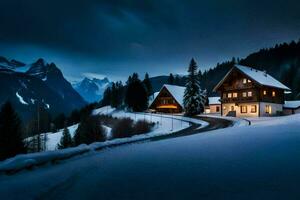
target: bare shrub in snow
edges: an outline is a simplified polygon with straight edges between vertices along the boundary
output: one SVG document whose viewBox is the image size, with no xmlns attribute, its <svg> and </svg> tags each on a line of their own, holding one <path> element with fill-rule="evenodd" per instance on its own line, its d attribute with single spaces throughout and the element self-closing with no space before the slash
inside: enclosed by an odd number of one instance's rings
<svg viewBox="0 0 300 200">
<path fill-rule="evenodd" d="M 98 116 L 97 116 L 89 115 L 91 116 L 87 116 L 82 119 L 78 127 L 74 136 L 74 141 L 75 145 L 84 144 L 90 144 L 94 142 L 98 142 L 105 141 L 106 135 L 105 129 L 101 126 L 101 122 Z"/>
<path fill-rule="evenodd" d="M 151 131 L 151 130 L 154 125 L 154 123 L 151 123 L 147 121 L 143 120 L 141 120 L 137 121 L 134 125 L 134 134 L 143 134 Z"/>
<path fill-rule="evenodd" d="M 118 119 L 112 129 L 112 132 L 113 138 L 121 138 L 128 137 L 132 136 L 134 132 L 133 125 L 133 120 L 129 118 L 120 118 L 122 119 Z"/>
</svg>

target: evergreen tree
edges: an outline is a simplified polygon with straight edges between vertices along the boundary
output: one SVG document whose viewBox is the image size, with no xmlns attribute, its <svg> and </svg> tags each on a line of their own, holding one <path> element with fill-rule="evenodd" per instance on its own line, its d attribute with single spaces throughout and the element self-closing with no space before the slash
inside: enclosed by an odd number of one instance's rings
<svg viewBox="0 0 300 200">
<path fill-rule="evenodd" d="M 66 126 L 63 131 L 62 138 L 61 136 L 60 143 L 58 145 L 58 149 L 62 149 L 70 147 L 72 147 L 72 138 L 70 134 L 69 130 Z"/>
<path fill-rule="evenodd" d="M 79 123 L 80 119 L 80 114 L 79 110 L 76 109 L 72 111 L 70 117 L 68 119 L 68 125 L 73 125 L 77 123 Z"/>
<path fill-rule="evenodd" d="M 153 93 L 152 85 L 149 78 L 149 74 L 147 73 L 146 72 L 145 77 L 143 81 L 144 84 L 147 91 L 147 93 L 148 97 L 152 95 Z"/>
<path fill-rule="evenodd" d="M 124 95 L 124 87 L 121 81 L 120 82 L 112 83 L 111 89 L 111 93 L 110 104 L 112 107 L 116 108 L 120 107 L 123 103 Z"/>
<path fill-rule="evenodd" d="M 36 105 L 38 106 L 35 113 L 34 114 L 27 127 L 27 130 L 28 136 L 32 136 L 30 142 L 28 146 L 28 150 L 31 152 L 40 152 L 46 149 L 47 134 L 51 129 L 51 117 L 47 110 L 39 105 L 42 105 L 39 103 Z"/>
<path fill-rule="evenodd" d="M 189 73 L 185 91 L 184 94 L 184 101 L 185 115 L 190 116 L 198 114 L 204 111 L 204 108 L 206 100 L 206 91 L 202 91 L 200 85 L 200 83 L 197 71 L 197 65 L 194 59 L 192 59 L 189 66 L 188 73 Z"/>
<path fill-rule="evenodd" d="M 38 109 L 39 115 L 38 113 L 39 117 L 39 128 L 41 133 L 45 133 L 50 131 L 51 117 L 51 116 L 48 111 L 48 110 L 43 107 L 40 106 Z"/>
<path fill-rule="evenodd" d="M 185 80 L 181 80 L 180 76 L 178 75 L 176 75 L 174 79 L 174 85 L 186 85 L 184 84 Z"/>
<path fill-rule="evenodd" d="M 111 87 L 107 87 L 104 92 L 103 95 L 103 97 L 101 101 L 100 100 L 100 105 L 101 107 L 110 105 L 111 103 L 111 98 L 112 94 Z"/>
<path fill-rule="evenodd" d="M 60 129 L 64 128 L 66 123 L 67 119 L 64 113 L 59 114 L 54 120 L 53 123 L 55 124 L 56 128 L 56 129 Z"/>
<path fill-rule="evenodd" d="M 117 100 L 118 96 L 118 90 L 115 83 L 113 81 L 111 88 L 111 94 L 110 105 L 115 108 L 118 106 L 118 98 Z"/>
<path fill-rule="evenodd" d="M 22 132 L 21 121 L 18 115 L 15 111 L 12 106 L 9 102 L 6 102 L 2 107 L 0 113 L 0 160 L 3 160 L 7 158 L 12 157 L 16 155 L 21 153 L 25 153 L 26 151 L 25 145 L 22 139 Z"/>
<path fill-rule="evenodd" d="M 74 143 L 76 146 L 80 144 L 90 144 L 94 142 L 96 142 L 105 141 L 105 137 L 106 137 L 105 131 L 101 125 L 100 121 L 98 117 L 98 116 L 89 115 L 81 119 L 81 121 L 75 133 L 74 138 Z"/>
<path fill-rule="evenodd" d="M 174 80 L 175 82 L 173 74 L 171 72 L 168 78 L 168 84 L 173 85 L 174 85 Z"/>
<path fill-rule="evenodd" d="M 146 110 L 148 106 L 148 100 L 147 91 L 143 84 L 139 79 L 137 74 L 135 73 L 128 79 L 127 83 L 127 87 L 125 97 L 125 103 L 128 108 L 136 112 L 137 111 L 138 112 Z"/>
</svg>

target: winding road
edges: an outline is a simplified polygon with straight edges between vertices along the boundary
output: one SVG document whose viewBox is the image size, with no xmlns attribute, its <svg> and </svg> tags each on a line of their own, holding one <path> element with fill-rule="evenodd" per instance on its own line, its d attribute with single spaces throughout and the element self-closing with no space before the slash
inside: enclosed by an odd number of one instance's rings
<svg viewBox="0 0 300 200">
<path fill-rule="evenodd" d="M 201 129 L 194 124 L 184 131 L 178 132 L 171 136 L 165 136 L 137 143 L 118 146 L 117 148 L 106 148 L 98 152 L 92 152 L 74 157 L 68 160 L 39 167 L 31 171 L 22 171 L 11 176 L 0 175 L 0 199 L 53 199 L 57 200 L 80 199 L 113 199 L 129 200 L 150 199 L 207 199 L 212 200 L 219 199 L 242 200 L 263 199 L 300 199 L 299 183 L 300 177 L 300 150 L 299 146 L 300 142 L 300 115 L 296 116 L 278 117 L 270 118 L 266 121 L 262 121 L 251 126 L 237 126 L 229 127 L 232 123 L 221 119 L 201 118 L 202 120 L 209 121 L 210 125 Z"/>
<path fill-rule="evenodd" d="M 187 128 L 174 133 L 169 135 L 164 135 L 151 138 L 151 140 L 155 141 L 165 139 L 179 137 L 185 136 L 202 133 L 205 132 L 215 130 L 229 127 L 233 126 L 233 121 L 225 119 L 213 117 L 203 116 L 196 116 L 192 118 L 201 120 L 206 122 L 209 124 L 205 127 L 201 128 L 201 127 L 199 124 L 191 123 L 191 126 Z"/>
<path fill-rule="evenodd" d="M 199 119 L 208 122 L 208 126 L 201 128 L 199 124 L 192 123 L 190 127 L 170 135 L 158 136 L 139 143 L 123 145 L 117 148 L 103 148 L 101 153 L 94 153 L 75 157 L 67 161 L 63 161 L 55 166 L 45 166 L 29 172 L 24 171 L 11 176 L 4 177 L 0 182 L 3 187 L 0 188 L 0 198 L 3 199 L 151 199 L 159 197 L 164 198 L 168 198 L 163 190 L 170 194 L 172 199 L 177 196 L 169 190 L 176 181 L 187 181 L 187 185 L 191 184 L 191 180 L 187 180 L 183 176 L 181 180 L 172 178 L 173 170 L 187 170 L 182 168 L 181 160 L 185 160 L 182 156 L 174 157 L 167 156 L 175 153 L 184 152 L 182 147 L 185 142 L 181 143 L 179 137 L 196 134 L 213 130 L 229 127 L 233 125 L 232 121 L 222 119 L 207 117 L 196 117 Z M 170 142 L 178 143 L 178 150 L 165 148 L 164 145 Z M 183 172 L 187 177 L 191 177 L 188 172 Z M 181 200 L 184 196 L 178 196 Z M 164 165 L 165 160 L 169 161 Z M 7 184 L 2 182 L 7 180 Z M 188 141 L 186 147 L 188 150 Z M 164 154 L 158 153 L 163 151 Z"/>
</svg>

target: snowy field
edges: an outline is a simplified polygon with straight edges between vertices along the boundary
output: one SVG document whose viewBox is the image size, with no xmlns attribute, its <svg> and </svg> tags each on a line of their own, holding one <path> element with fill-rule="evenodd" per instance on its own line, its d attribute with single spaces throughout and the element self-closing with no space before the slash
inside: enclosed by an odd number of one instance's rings
<svg viewBox="0 0 300 200">
<path fill-rule="evenodd" d="M 201 124 L 201 129 L 209 124 L 200 120 L 177 116 L 160 115 L 141 113 L 130 113 L 122 111 L 117 111 L 109 106 L 102 108 L 98 109 L 93 112 L 94 115 L 101 114 L 108 114 L 118 118 L 129 117 L 136 121 L 139 120 L 146 120 L 157 123 L 156 124 L 151 132 L 126 138 L 122 138 L 110 140 L 103 142 L 96 142 L 89 145 L 81 145 L 77 147 L 61 150 L 57 150 L 57 145 L 60 141 L 62 135 L 63 129 L 55 133 L 47 133 L 46 152 L 34 153 L 21 155 L 17 155 L 16 157 L 0 162 L 0 172 L 9 170 L 13 171 L 37 165 L 55 161 L 91 151 L 97 150 L 97 149 L 112 145 L 123 144 L 131 142 L 139 141 L 162 135 L 171 134 L 174 132 L 184 129 L 190 126 L 190 122 Z M 70 133 L 73 137 L 78 126 L 78 124 L 68 127 Z M 111 127 L 103 126 L 106 130 L 107 138 L 110 139 L 111 137 Z M 42 137 L 44 136 L 42 133 Z"/>
<path fill-rule="evenodd" d="M 0 175 L 0 199 L 94 199 L 98 197 L 105 199 L 219 199 L 300 199 L 299 187 L 300 173 L 300 114 L 291 116 L 265 119 L 253 119 L 258 123 L 251 126 L 238 126 L 182 137 L 143 143 L 137 143 L 104 150 L 100 153 L 92 153 L 72 158 L 57 165 L 44 166 L 32 171 L 24 171 L 11 176 Z M 28 185 L 32 187 L 23 187 Z"/>
<path fill-rule="evenodd" d="M 93 114 L 95 115 L 100 114 L 111 115 L 114 117 L 120 118 L 124 117 L 128 117 L 136 121 L 139 120 L 146 120 L 150 122 L 154 122 L 156 125 L 150 133 L 145 134 L 145 137 L 158 136 L 156 135 L 170 134 L 186 128 L 190 126 L 189 122 L 198 123 L 196 124 L 201 124 L 201 128 L 202 128 L 208 125 L 206 122 L 200 120 L 187 118 L 186 117 L 176 116 L 162 115 L 143 113 L 131 113 L 123 111 L 116 111 L 116 109 L 109 106 L 94 110 Z M 47 140 L 46 147 L 47 151 L 52 151 L 57 149 L 57 144 L 59 143 L 62 136 L 63 128 L 61 130 L 55 133 L 50 133 L 52 132 L 47 133 Z M 78 124 L 68 127 L 70 133 L 72 137 L 73 137 L 78 126 Z M 111 127 L 105 126 L 107 137 L 109 140 L 111 137 Z M 142 136 L 138 136 L 140 139 Z M 134 136 L 135 139 L 137 136 Z M 43 138 L 43 133 L 42 136 Z"/>
</svg>

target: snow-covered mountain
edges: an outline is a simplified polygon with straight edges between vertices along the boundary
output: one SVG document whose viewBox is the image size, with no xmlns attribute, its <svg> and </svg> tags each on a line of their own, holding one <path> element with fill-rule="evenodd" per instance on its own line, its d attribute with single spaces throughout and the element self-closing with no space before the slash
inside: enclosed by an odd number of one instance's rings
<svg viewBox="0 0 300 200">
<path fill-rule="evenodd" d="M 26 72 L 30 66 L 31 65 L 27 65 L 19 61 L 12 59 L 13 60 L 8 60 L 7 58 L 0 56 L 0 70 L 12 70 L 18 72 Z"/>
<path fill-rule="evenodd" d="M 104 90 L 111 85 L 111 83 L 108 78 L 99 79 L 95 78 L 90 79 L 90 78 L 85 77 L 82 81 L 73 83 L 73 86 L 76 91 L 88 102 L 98 102 L 102 99 Z"/>
<path fill-rule="evenodd" d="M 34 63 L 30 64 L 25 64 L 15 61 L 20 64 L 13 65 L 14 62 L 1 57 L 0 58 L 0 105 L 6 101 L 10 101 L 14 106 L 17 111 L 22 117 L 24 120 L 28 120 L 36 110 L 37 105 L 42 106 L 54 115 L 61 113 L 68 113 L 75 109 L 83 107 L 86 103 L 82 97 L 74 90 L 72 86 L 64 77 L 61 71 L 56 66 L 54 63 L 47 63 L 42 59 L 40 59 Z"/>
</svg>

